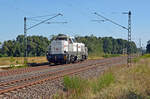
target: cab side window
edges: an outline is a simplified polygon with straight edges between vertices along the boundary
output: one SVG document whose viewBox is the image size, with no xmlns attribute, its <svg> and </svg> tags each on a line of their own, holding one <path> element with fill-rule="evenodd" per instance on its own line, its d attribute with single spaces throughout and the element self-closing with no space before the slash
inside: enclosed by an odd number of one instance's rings
<svg viewBox="0 0 150 99">
<path fill-rule="evenodd" d="M 71 39 L 69 37 L 69 41 L 68 41 L 71 45 L 73 43 Z"/>
<path fill-rule="evenodd" d="M 72 41 L 75 43 L 77 42 L 73 37 Z"/>
</svg>

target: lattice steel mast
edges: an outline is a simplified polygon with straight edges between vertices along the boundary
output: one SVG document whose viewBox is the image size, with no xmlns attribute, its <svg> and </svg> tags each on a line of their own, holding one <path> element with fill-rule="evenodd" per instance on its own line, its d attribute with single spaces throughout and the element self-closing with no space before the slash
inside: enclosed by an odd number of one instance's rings
<svg viewBox="0 0 150 99">
<path fill-rule="evenodd" d="M 129 11 L 128 14 L 128 42 L 131 42 L 131 11 Z M 128 55 L 128 66 L 132 65 L 131 64 L 131 48 L 130 50 L 131 47 L 129 43 L 128 47 L 128 51 L 127 49 L 128 53 L 127 51 Z"/>
</svg>

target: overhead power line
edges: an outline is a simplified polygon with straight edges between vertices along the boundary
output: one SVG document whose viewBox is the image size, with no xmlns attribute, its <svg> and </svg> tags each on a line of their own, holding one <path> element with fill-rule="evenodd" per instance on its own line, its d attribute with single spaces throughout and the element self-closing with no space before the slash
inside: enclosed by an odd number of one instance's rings
<svg viewBox="0 0 150 99">
<path fill-rule="evenodd" d="M 46 22 L 46 24 L 65 24 L 69 22 L 67 22 Z"/>
<path fill-rule="evenodd" d="M 101 17 L 107 21 L 111 22 L 112 23 L 125 29 L 128 30 L 128 28 L 126 28 L 126 27 L 121 25 L 114 21 L 103 16 L 95 12 L 94 14 L 96 14 L 96 15 Z"/>
<path fill-rule="evenodd" d="M 105 20 L 92 20 L 90 21 L 97 22 L 105 22 Z"/>
<path fill-rule="evenodd" d="M 63 15 L 59 13 L 59 14 L 56 15 L 52 17 L 42 21 L 26 29 L 28 30 L 39 25 L 48 21 L 60 15 L 63 16 Z"/>
<path fill-rule="evenodd" d="M 27 17 L 27 19 L 39 18 L 52 16 L 57 15 L 55 14 L 50 14 L 48 15 L 37 16 L 31 17 Z"/>
<path fill-rule="evenodd" d="M 64 24 L 69 23 L 65 21 L 63 22 L 45 22 L 45 24 Z M 32 18 L 28 19 L 29 20 L 38 22 L 43 20 L 35 19 L 30 19 Z"/>
</svg>

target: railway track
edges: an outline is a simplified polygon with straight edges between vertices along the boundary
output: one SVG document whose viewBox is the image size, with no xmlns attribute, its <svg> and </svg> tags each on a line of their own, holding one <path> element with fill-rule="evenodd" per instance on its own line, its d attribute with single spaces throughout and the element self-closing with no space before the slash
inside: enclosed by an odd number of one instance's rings
<svg viewBox="0 0 150 99">
<path fill-rule="evenodd" d="M 48 68 L 46 68 L 43 66 L 43 68 L 42 67 L 39 67 L 42 68 L 42 69 L 39 70 L 34 70 L 30 72 L 25 72 L 20 74 L 13 75 L 13 74 L 9 76 L 2 77 L 0 78 L 0 83 L 9 82 L 13 80 L 16 80 L 17 79 L 27 78 L 28 79 L 28 78 L 31 78 L 31 76 L 39 76 L 39 75 L 47 74 L 47 73 L 56 72 L 57 70 L 62 70 L 67 68 L 78 67 L 78 64 L 79 66 L 83 66 L 87 64 L 86 60 L 85 62 L 77 63 L 76 64 L 58 65 L 57 66 L 53 66 Z M 90 62 L 91 60 L 87 61 Z M 43 69 L 44 67 L 45 69 Z"/>
<path fill-rule="evenodd" d="M 27 67 L 23 68 L 13 69 L 5 71 L 1 71 L 0 73 L 0 77 L 12 76 L 13 75 L 21 74 L 29 72 L 37 71 L 45 69 L 56 68 L 60 66 L 62 66 L 66 65 L 64 66 L 69 65 L 71 64 L 64 64 L 62 65 L 50 65 L 52 66 L 48 65 L 44 65 L 35 67 Z M 79 63 L 74 63 L 77 64 Z M 84 62 L 86 62 L 85 60 Z"/>
<path fill-rule="evenodd" d="M 101 62 L 99 63 L 104 62 L 108 60 L 111 60 L 111 58 L 107 59 L 99 60 L 90 60 L 79 63 L 74 64 L 60 65 L 56 66 L 52 67 L 54 66 L 48 68 L 43 66 L 43 67 L 43 68 L 41 66 L 42 70 L 41 68 L 40 70 L 36 69 L 38 70 L 34 70 L 32 71 L 31 72 L 32 68 L 29 68 L 30 70 L 30 72 L 26 72 L 18 74 L 14 74 L 14 73 L 13 71 L 12 75 L 8 76 L 8 75 L 4 77 L 1 77 L 0 79 L 0 83 L 7 82 L 11 82 L 9 81 L 19 79 L 26 78 L 30 78 L 32 76 L 37 76 L 38 74 L 38 76 L 43 74 L 53 72 L 58 70 L 62 70 L 66 68 L 71 68 L 75 67 L 82 66 L 90 65 L 91 63 L 91 65 L 95 63 L 95 64 Z M 40 68 L 39 67 L 36 67 L 38 68 Z M 45 68 L 45 70 L 44 68 L 43 70 L 44 67 Z M 19 68 L 18 70 L 20 70 Z"/>
<path fill-rule="evenodd" d="M 20 74 L 28 72 L 37 71 L 42 69 L 46 69 L 50 67 L 47 65 L 44 66 L 33 67 L 29 67 L 23 68 L 10 70 L 0 72 L 0 77 L 4 77 L 12 75 Z"/>
<path fill-rule="evenodd" d="M 41 65 L 43 66 L 31 67 L 21 68 L 17 69 L 13 69 L 5 71 L 0 71 L 0 77 L 12 76 L 13 75 L 21 74 L 29 72 L 37 71 L 45 69 L 56 68 L 60 66 L 64 66 L 64 65 L 58 65 L 54 66 L 46 65 Z M 67 65 L 71 65 L 70 64 L 65 64 L 65 67 Z M 73 63 L 76 64 L 80 64 L 78 63 Z M 88 60 L 84 61 L 84 62 L 88 62 L 86 61 Z M 73 65 L 72 63 L 71 66 L 72 65 Z"/>
<path fill-rule="evenodd" d="M 120 58 L 114 58 L 106 59 L 99 61 L 101 60 L 91 60 L 87 62 L 84 63 L 84 62 L 80 64 L 72 64 L 72 66 L 69 65 L 65 66 L 65 65 L 62 67 L 58 67 L 54 69 L 60 68 L 58 70 L 41 73 L 40 75 L 26 77 L 21 79 L 14 80 L 10 80 L 6 82 L 6 81 L 0 83 L 0 94 L 4 94 L 15 90 L 24 88 L 30 86 L 38 84 L 51 80 L 57 79 L 62 77 L 66 75 L 70 75 L 77 74 L 80 72 L 95 68 L 101 66 L 101 68 L 107 67 L 105 66 L 108 65 L 122 61 L 123 58 L 122 57 Z"/>
</svg>

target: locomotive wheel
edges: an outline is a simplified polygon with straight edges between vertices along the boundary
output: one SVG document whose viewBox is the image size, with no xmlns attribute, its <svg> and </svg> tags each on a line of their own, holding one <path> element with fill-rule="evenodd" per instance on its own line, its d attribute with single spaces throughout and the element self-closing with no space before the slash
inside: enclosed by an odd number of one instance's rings
<svg viewBox="0 0 150 99">
<path fill-rule="evenodd" d="M 81 61 L 84 61 L 85 59 L 84 55 L 82 55 L 82 57 Z"/>
<path fill-rule="evenodd" d="M 69 61 L 66 60 L 64 63 L 65 64 L 69 64 Z"/>
<path fill-rule="evenodd" d="M 70 57 L 70 62 L 73 63 L 75 62 L 74 56 L 72 54 Z"/>
<path fill-rule="evenodd" d="M 84 60 L 86 60 L 86 56 L 84 54 Z"/>
<path fill-rule="evenodd" d="M 70 56 L 68 54 L 66 61 L 65 60 L 64 64 L 69 64 L 70 62 Z"/>
</svg>

